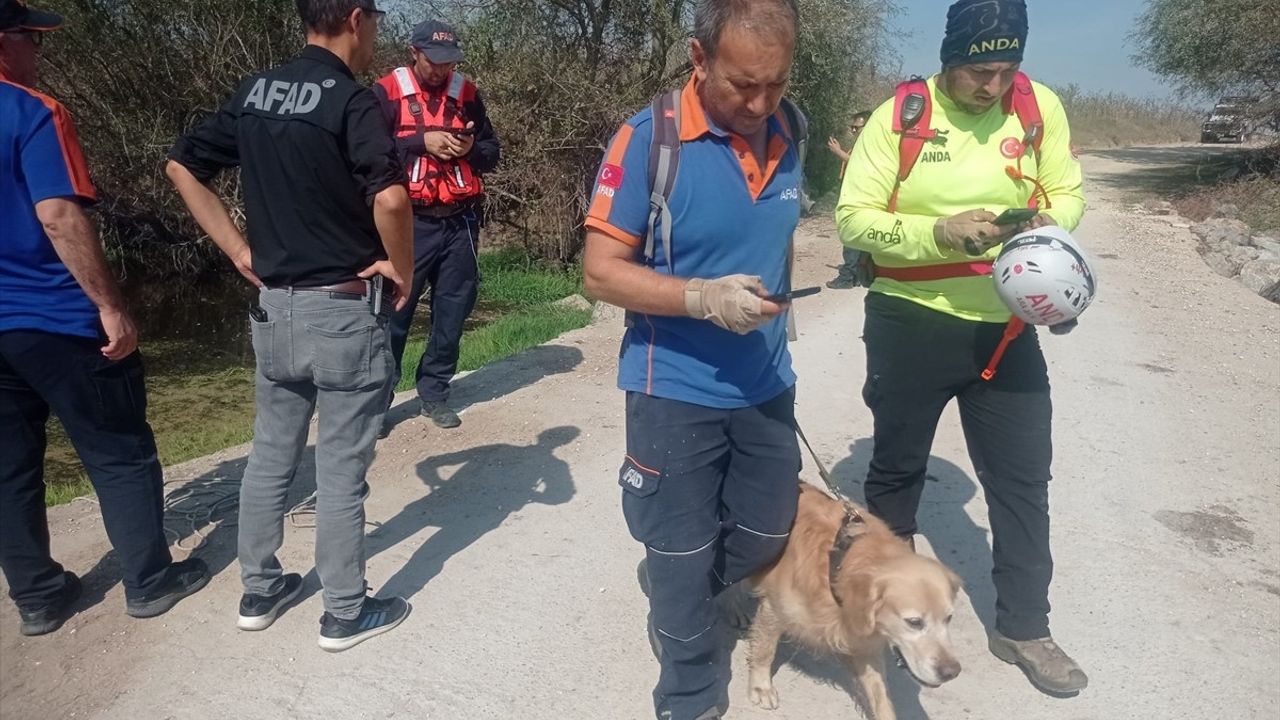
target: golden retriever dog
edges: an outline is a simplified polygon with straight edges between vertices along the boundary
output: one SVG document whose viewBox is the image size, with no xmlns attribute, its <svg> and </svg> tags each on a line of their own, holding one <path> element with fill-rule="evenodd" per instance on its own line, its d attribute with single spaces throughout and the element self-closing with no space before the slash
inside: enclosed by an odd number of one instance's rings
<svg viewBox="0 0 1280 720">
<path fill-rule="evenodd" d="M 934 688 L 956 677 L 962 668 L 952 653 L 949 631 L 955 597 L 961 585 L 959 577 L 936 560 L 918 555 L 882 522 L 860 507 L 850 506 L 854 520 L 847 522 L 846 506 L 813 487 L 802 484 L 796 521 L 784 553 L 773 566 L 749 579 L 760 604 L 749 632 L 749 698 L 754 704 L 775 710 L 780 701 L 772 680 L 772 668 L 779 640 L 785 635 L 813 651 L 842 658 L 862 688 L 868 708 L 875 720 L 896 720 L 884 679 L 885 648 L 893 650 L 899 661 L 920 684 Z M 849 533 L 843 557 L 830 555 L 839 533 Z M 836 572 L 829 572 L 831 559 L 838 561 Z"/>
</svg>

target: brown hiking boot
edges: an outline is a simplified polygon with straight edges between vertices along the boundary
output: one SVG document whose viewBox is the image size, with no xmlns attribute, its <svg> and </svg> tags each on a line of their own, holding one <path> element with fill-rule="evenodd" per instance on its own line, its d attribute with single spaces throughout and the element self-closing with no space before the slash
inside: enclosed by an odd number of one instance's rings
<svg viewBox="0 0 1280 720">
<path fill-rule="evenodd" d="M 1076 662 L 1069 657 L 1051 637 L 1022 641 L 1009 639 L 997 632 L 989 634 L 989 648 L 996 657 L 1008 663 L 1018 665 L 1037 689 L 1052 695 L 1075 695 L 1087 686 L 1088 678 Z"/>
</svg>

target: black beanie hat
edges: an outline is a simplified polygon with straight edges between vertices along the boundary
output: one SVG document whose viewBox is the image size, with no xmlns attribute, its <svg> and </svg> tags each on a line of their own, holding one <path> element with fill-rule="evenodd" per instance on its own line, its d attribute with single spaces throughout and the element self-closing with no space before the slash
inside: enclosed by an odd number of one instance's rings
<svg viewBox="0 0 1280 720">
<path fill-rule="evenodd" d="M 945 36 L 941 47 L 940 58 L 944 68 L 960 65 L 993 62 L 1021 62 L 1028 33 L 1027 11 L 1024 0 L 958 0 L 948 10 Z"/>
</svg>

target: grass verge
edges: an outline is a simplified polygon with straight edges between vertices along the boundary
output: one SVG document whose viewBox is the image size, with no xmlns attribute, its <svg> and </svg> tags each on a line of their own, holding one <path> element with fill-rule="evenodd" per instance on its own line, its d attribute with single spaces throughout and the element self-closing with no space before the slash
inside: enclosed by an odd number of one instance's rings
<svg viewBox="0 0 1280 720">
<path fill-rule="evenodd" d="M 194 337 L 144 342 L 143 349 L 147 367 L 148 419 L 155 433 L 160 459 L 166 467 L 251 440 L 254 414 L 254 377 L 251 354 L 245 345 Z M 482 278 L 479 302 L 463 336 L 459 370 L 472 370 L 547 341 L 590 322 L 591 311 L 553 307 L 552 302 L 581 291 L 581 274 L 553 272 L 531 260 L 520 249 L 506 249 L 480 254 Z M 91 486 L 62 426 L 53 418 L 48 425 L 48 447 L 45 464 L 46 504 L 52 507 L 93 492 Z M 399 389 L 410 389 L 429 329 L 428 310 L 422 304 L 404 356 L 404 373 Z M 228 308 L 226 323 L 241 323 L 241 307 Z"/>
</svg>

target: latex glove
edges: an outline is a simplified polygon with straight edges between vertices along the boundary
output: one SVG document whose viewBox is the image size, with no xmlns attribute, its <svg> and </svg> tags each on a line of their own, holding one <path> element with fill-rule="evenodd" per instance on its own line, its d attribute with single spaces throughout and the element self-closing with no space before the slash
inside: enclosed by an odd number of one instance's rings
<svg viewBox="0 0 1280 720">
<path fill-rule="evenodd" d="M 737 274 L 713 279 L 693 279 L 686 282 L 684 295 L 686 310 L 691 318 L 708 320 L 720 327 L 739 334 L 746 334 L 768 322 L 786 309 L 786 305 L 763 300 L 766 292 L 760 277 Z"/>
<path fill-rule="evenodd" d="M 934 227 L 934 239 L 939 248 L 952 250 L 976 256 L 1012 237 L 1020 228 L 1016 225 L 1001 226 L 993 223 L 996 215 L 986 210 L 976 209 L 949 217 L 939 219 Z"/>
</svg>

